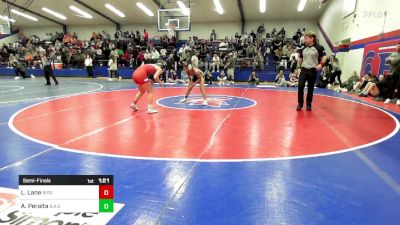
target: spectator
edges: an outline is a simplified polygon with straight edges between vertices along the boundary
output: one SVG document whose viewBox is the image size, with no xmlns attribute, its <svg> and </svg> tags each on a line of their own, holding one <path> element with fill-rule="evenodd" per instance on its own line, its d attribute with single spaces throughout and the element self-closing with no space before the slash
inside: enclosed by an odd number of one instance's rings
<svg viewBox="0 0 400 225">
<path fill-rule="evenodd" d="M 154 48 L 153 49 L 151 53 L 151 61 L 154 63 L 156 63 L 160 57 L 160 55 L 158 51 Z"/>
<path fill-rule="evenodd" d="M 174 50 L 174 54 L 173 58 L 174 66 L 175 71 L 178 71 L 178 65 L 181 59 L 180 58 L 178 55 L 179 54 L 175 51 L 177 50 Z"/>
<path fill-rule="evenodd" d="M 276 28 L 273 28 L 272 32 L 271 33 L 272 38 L 276 38 L 278 34 L 276 30 Z"/>
<path fill-rule="evenodd" d="M 210 35 L 210 40 L 211 42 L 215 41 L 217 37 L 216 34 L 215 30 L 213 29 Z"/>
<path fill-rule="evenodd" d="M 281 38 L 284 38 L 286 36 L 286 32 L 284 28 L 285 27 L 282 27 L 278 34 Z"/>
<path fill-rule="evenodd" d="M 253 44 L 250 44 L 248 48 L 246 49 L 247 57 L 251 58 L 255 57 L 256 53 L 256 50 Z"/>
<path fill-rule="evenodd" d="M 258 75 L 257 75 L 255 70 L 253 70 L 249 77 L 248 82 L 250 84 L 255 84 L 259 85 L 259 79 Z"/>
<path fill-rule="evenodd" d="M 228 42 L 227 44 L 224 40 L 220 42 L 219 47 L 219 51 L 227 51 L 228 49 Z"/>
<path fill-rule="evenodd" d="M 235 71 L 236 57 L 233 53 L 229 53 L 227 62 L 224 68 L 226 71 L 227 69 L 228 80 L 232 83 L 230 84 L 234 84 L 234 79 L 235 75 L 234 73 Z"/>
<path fill-rule="evenodd" d="M 219 72 L 219 68 L 221 63 L 220 57 L 216 54 L 214 54 L 214 56 L 212 60 L 212 70 L 213 74 L 215 71 L 215 67 L 217 70 L 217 72 Z"/>
<path fill-rule="evenodd" d="M 86 70 L 87 70 L 88 76 L 90 78 L 94 78 L 93 71 L 93 60 L 90 54 L 86 54 L 86 57 L 84 62 Z"/>
<path fill-rule="evenodd" d="M 251 38 L 252 36 L 252 41 L 250 42 L 255 43 L 256 41 L 256 39 L 257 37 L 253 29 L 250 34 Z"/>
<path fill-rule="evenodd" d="M 299 79 L 300 69 L 295 69 L 290 75 L 289 77 L 288 86 L 293 87 L 297 87 L 299 82 Z"/>
<path fill-rule="evenodd" d="M 144 64 L 150 63 L 151 58 L 151 54 L 147 49 L 144 54 Z"/>
<path fill-rule="evenodd" d="M 262 24 L 258 27 L 257 32 L 257 40 L 261 40 L 263 35 L 265 31 L 264 26 L 264 24 Z"/>
<path fill-rule="evenodd" d="M 145 43 L 148 43 L 149 35 L 147 31 L 145 30 L 147 29 L 144 29 L 144 33 L 143 38 Z"/>
<path fill-rule="evenodd" d="M 193 48 L 195 44 L 192 38 L 193 37 L 189 37 L 189 39 L 186 44 L 188 45 L 186 46 L 190 46 L 188 47 Z"/>
<path fill-rule="evenodd" d="M 11 66 L 15 68 L 16 75 L 15 79 L 20 79 L 22 77 L 24 79 L 26 78 L 26 74 L 25 69 L 21 62 L 18 61 L 20 60 L 15 59 L 11 62 Z"/>
<path fill-rule="evenodd" d="M 109 72 L 110 76 L 109 77 L 109 81 L 112 81 L 114 76 L 117 80 L 117 70 L 118 72 L 117 58 L 115 55 L 114 57 L 110 57 L 108 64 L 109 68 Z M 122 80 L 122 78 L 123 77 L 119 76 L 118 81 Z"/>
<path fill-rule="evenodd" d="M 283 49 L 281 46 L 276 50 L 275 51 L 274 59 L 280 61 L 282 60 L 283 54 Z"/>
<path fill-rule="evenodd" d="M 207 72 L 210 68 L 212 60 L 212 58 L 209 53 L 207 53 L 205 58 L 204 59 L 205 72 Z"/>
<path fill-rule="evenodd" d="M 256 57 L 254 59 L 253 70 L 264 70 L 264 58 L 261 52 L 258 52 Z"/>
<path fill-rule="evenodd" d="M 139 51 L 136 59 L 136 66 L 140 66 L 141 65 L 144 63 L 144 55 L 142 51 Z"/>
<path fill-rule="evenodd" d="M 213 83 L 213 79 L 212 75 L 208 69 L 205 73 L 205 83 L 208 84 L 212 84 Z"/>
<path fill-rule="evenodd" d="M 283 70 L 279 70 L 279 71 L 275 78 L 275 82 L 276 86 L 281 86 L 285 87 L 289 85 L 288 84 L 285 78 L 284 72 Z"/>
<path fill-rule="evenodd" d="M 380 75 L 377 82 L 372 81 L 368 82 L 364 89 L 363 90 L 358 96 L 361 97 L 366 97 L 369 95 L 376 97 L 377 96 L 381 94 L 386 88 L 387 87 L 384 75 Z"/>
<path fill-rule="evenodd" d="M 191 64 L 193 68 L 195 68 L 199 69 L 199 63 L 198 52 L 196 52 L 191 58 Z"/>
<path fill-rule="evenodd" d="M 358 75 L 356 71 L 353 71 L 349 78 L 344 82 L 342 84 L 340 87 L 339 91 L 348 92 L 352 91 L 353 87 L 358 80 L 359 79 Z"/>
<path fill-rule="evenodd" d="M 372 74 L 368 73 L 366 74 L 362 77 L 360 81 L 358 81 L 354 84 L 353 89 L 351 93 L 357 93 L 361 91 L 363 89 L 364 89 L 368 82 L 373 80 L 373 78 Z"/>
<path fill-rule="evenodd" d="M 390 102 L 394 95 L 396 88 L 397 88 L 397 98 L 396 104 L 400 106 L 400 78 L 400 42 L 398 43 L 397 44 L 397 51 L 392 53 L 391 54 L 385 61 L 386 64 L 389 64 L 390 68 L 389 75 L 390 77 L 388 95 L 386 100 L 385 101 L 386 104 Z"/>
<path fill-rule="evenodd" d="M 227 81 L 227 77 L 224 71 L 222 70 L 220 74 L 218 75 L 217 79 L 219 83 L 217 84 L 220 85 L 226 85 L 228 80 Z"/>
<path fill-rule="evenodd" d="M 339 63 L 337 59 L 333 54 L 330 58 L 330 64 L 332 68 L 330 72 L 331 72 L 331 77 L 330 82 L 331 84 L 335 83 L 337 76 L 340 85 L 342 84 L 340 76 L 341 76 L 341 69 L 339 65 Z"/>
<path fill-rule="evenodd" d="M 330 73 L 329 68 L 328 66 L 324 66 L 320 74 L 319 80 L 320 81 L 316 82 L 316 86 L 319 88 L 326 88 L 329 84 L 330 78 Z M 329 88 L 331 86 L 327 87 Z"/>
</svg>

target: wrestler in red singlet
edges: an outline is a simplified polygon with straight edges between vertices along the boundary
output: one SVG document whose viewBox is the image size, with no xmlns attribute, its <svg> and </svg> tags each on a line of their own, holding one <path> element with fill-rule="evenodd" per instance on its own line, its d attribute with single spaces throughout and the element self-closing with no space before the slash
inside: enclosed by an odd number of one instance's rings
<svg viewBox="0 0 400 225">
<path fill-rule="evenodd" d="M 138 110 L 137 103 L 142 96 L 143 96 L 146 91 L 149 95 L 148 100 L 148 108 L 147 112 L 150 114 L 159 112 L 155 109 L 153 107 L 153 86 L 154 80 L 162 85 L 162 83 L 159 77 L 163 70 L 162 68 L 156 65 L 152 64 L 144 64 L 136 69 L 133 74 L 132 78 L 134 82 L 137 86 L 139 90 L 135 96 L 133 101 L 131 104 L 131 108 L 136 111 Z"/>
</svg>

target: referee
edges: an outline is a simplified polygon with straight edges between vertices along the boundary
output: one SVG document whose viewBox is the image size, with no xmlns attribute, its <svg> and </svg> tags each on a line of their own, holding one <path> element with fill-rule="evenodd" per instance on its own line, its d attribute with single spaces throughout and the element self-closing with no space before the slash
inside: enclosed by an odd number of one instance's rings
<svg viewBox="0 0 400 225">
<path fill-rule="evenodd" d="M 306 110 L 311 111 L 312 107 L 312 103 L 314 87 L 316 81 L 317 75 L 317 71 L 321 71 L 327 59 L 324 47 L 316 43 L 316 34 L 313 32 L 306 32 L 304 37 L 305 45 L 300 51 L 298 61 L 298 68 L 302 67 L 301 68 L 301 72 L 299 77 L 298 94 L 298 105 L 296 109 L 298 112 L 303 108 L 304 100 L 304 93 L 305 83 L 308 82 L 308 91 L 306 101 Z"/>
<path fill-rule="evenodd" d="M 41 61 L 43 65 L 44 73 L 46 81 L 46 84 L 44 85 L 51 85 L 50 80 L 50 76 L 51 76 L 55 83 L 55 85 L 58 85 L 58 82 L 53 73 L 50 60 L 46 57 L 45 53 L 42 53 L 41 56 Z"/>
</svg>

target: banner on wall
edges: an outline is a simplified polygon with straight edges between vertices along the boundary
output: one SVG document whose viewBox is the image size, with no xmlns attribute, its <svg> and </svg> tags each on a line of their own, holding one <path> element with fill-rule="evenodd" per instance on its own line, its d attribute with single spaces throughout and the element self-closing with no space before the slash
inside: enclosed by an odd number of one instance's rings
<svg viewBox="0 0 400 225">
<path fill-rule="evenodd" d="M 360 75 L 362 76 L 365 74 L 370 72 L 375 75 L 386 74 L 390 71 L 389 65 L 385 64 L 385 60 L 391 53 L 396 51 L 396 44 L 400 42 L 400 39 L 395 39 L 393 40 L 387 41 L 371 44 L 367 44 L 364 48 L 363 61 Z"/>
</svg>

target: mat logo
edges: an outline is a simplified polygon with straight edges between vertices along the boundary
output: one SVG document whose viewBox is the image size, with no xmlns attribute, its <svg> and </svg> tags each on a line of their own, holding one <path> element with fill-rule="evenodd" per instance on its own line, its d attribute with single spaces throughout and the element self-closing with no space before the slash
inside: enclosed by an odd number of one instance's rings
<svg viewBox="0 0 400 225">
<path fill-rule="evenodd" d="M 385 63 L 386 58 L 390 56 L 391 53 L 396 51 L 396 45 L 400 40 L 400 39 L 393 40 L 387 41 L 371 44 L 365 45 L 363 58 L 363 62 L 361 70 L 361 76 L 367 73 L 371 73 L 376 75 L 385 74 L 389 73 L 389 65 Z"/>
<path fill-rule="evenodd" d="M 208 103 L 206 104 L 210 107 L 215 107 L 220 108 L 222 105 L 227 106 L 230 104 L 227 102 L 233 98 L 226 97 L 222 97 L 220 98 L 216 97 L 214 98 L 208 98 Z M 204 99 L 201 97 L 196 97 L 189 99 L 188 102 L 184 103 L 178 102 L 174 104 L 180 104 L 195 105 L 203 105 Z"/>
<path fill-rule="evenodd" d="M 225 110 L 242 109 L 251 107 L 257 104 L 254 100 L 247 98 L 234 96 L 220 95 L 207 95 L 207 105 L 203 105 L 204 101 L 203 97 L 200 95 L 194 95 L 190 96 L 186 102 L 180 102 L 185 96 L 172 96 L 160 99 L 157 102 L 158 105 L 169 108 L 173 108 L 191 110 Z"/>
<path fill-rule="evenodd" d="M 84 213 L 80 212 L 76 213 L 31 213 L 21 212 L 17 204 L 18 200 L 18 190 L 0 187 L 0 225 L 60 225 L 106 225 L 125 205 L 118 203 L 114 203 L 114 213 Z"/>
</svg>

